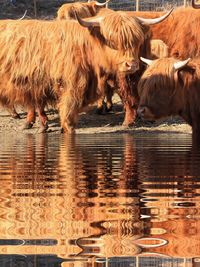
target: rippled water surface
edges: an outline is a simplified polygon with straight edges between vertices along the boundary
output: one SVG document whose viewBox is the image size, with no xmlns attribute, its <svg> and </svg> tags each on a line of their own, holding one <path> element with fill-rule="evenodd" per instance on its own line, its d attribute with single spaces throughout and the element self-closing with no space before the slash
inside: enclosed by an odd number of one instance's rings
<svg viewBox="0 0 200 267">
<path fill-rule="evenodd" d="M 136 135 L 125 134 L 99 135 L 77 135 L 73 137 L 61 135 L 40 135 L 9 136 L 0 135 L 0 267 L 55 267 L 59 266 L 80 267 L 148 267 L 153 266 L 180 267 L 200 267 L 200 150 L 192 146 L 190 135 L 177 134 L 171 135 L 164 134 Z"/>
</svg>

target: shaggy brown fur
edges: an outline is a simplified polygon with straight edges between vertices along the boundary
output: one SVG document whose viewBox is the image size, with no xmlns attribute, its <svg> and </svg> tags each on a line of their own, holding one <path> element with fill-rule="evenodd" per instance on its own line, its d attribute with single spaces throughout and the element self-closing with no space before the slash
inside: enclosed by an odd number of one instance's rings
<svg viewBox="0 0 200 267">
<path fill-rule="evenodd" d="M 61 20 L 64 19 L 76 19 L 74 11 L 75 9 L 79 17 L 84 18 L 86 18 L 91 17 L 96 15 L 102 7 L 96 5 L 96 1 L 92 1 L 88 3 L 78 2 L 72 3 L 68 3 L 64 4 L 58 9 L 57 14 L 57 19 Z"/>
<path fill-rule="evenodd" d="M 158 39 L 152 39 L 150 42 L 150 49 L 151 53 L 150 58 L 153 59 L 163 58 L 168 56 L 169 54 L 168 47 L 162 40 Z"/>
<path fill-rule="evenodd" d="M 180 70 L 176 71 L 172 65 L 178 60 L 170 57 L 156 60 L 150 65 L 144 73 L 138 85 L 138 90 L 140 97 L 140 102 L 138 112 L 144 119 L 155 119 L 172 115 L 179 115 L 191 125 L 193 130 L 193 139 L 200 142 L 200 95 L 199 91 L 200 85 L 200 58 L 196 58 L 192 60 L 184 67 Z"/>
<path fill-rule="evenodd" d="M 53 102 L 58 103 L 61 120 L 61 124 L 65 131 L 72 132 L 75 126 L 76 118 L 81 110 L 98 99 L 102 93 L 107 76 L 111 73 L 126 72 L 126 62 L 132 62 L 138 59 L 139 48 L 144 39 L 144 28 L 137 19 L 128 17 L 125 13 L 113 12 L 102 20 L 99 28 L 88 29 L 84 28 L 74 21 L 37 21 L 29 20 L 0 23 L 0 74 L 2 78 L 0 84 L 0 100 L 2 103 L 4 98 L 9 99 L 10 103 L 14 103 L 21 104 L 28 107 L 42 105 Z"/>
<path fill-rule="evenodd" d="M 151 27 L 152 33 L 152 39 L 160 39 L 165 42 L 169 49 L 169 55 L 183 60 L 189 57 L 193 57 L 200 56 L 200 37 L 199 33 L 200 23 L 200 10 L 189 7 L 183 8 L 185 7 L 179 7 L 174 10 L 171 16 L 170 16 L 160 24 L 154 25 Z M 144 17 L 153 18 L 161 16 L 164 12 L 128 12 L 127 15 L 132 15 Z"/>
</svg>

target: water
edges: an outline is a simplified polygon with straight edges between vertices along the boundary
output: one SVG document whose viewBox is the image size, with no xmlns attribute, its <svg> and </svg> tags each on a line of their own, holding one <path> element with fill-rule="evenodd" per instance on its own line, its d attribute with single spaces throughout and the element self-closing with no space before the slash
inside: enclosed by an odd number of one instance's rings
<svg viewBox="0 0 200 267">
<path fill-rule="evenodd" d="M 96 135 L 77 135 L 73 137 L 61 135 L 38 135 L 8 136 L 1 134 L 0 141 L 0 267 L 48 267 L 94 267 L 165 267 L 200 267 L 200 150 L 192 146 L 190 135 L 178 134 L 170 135 L 164 134 L 132 135 L 128 134 Z"/>
</svg>

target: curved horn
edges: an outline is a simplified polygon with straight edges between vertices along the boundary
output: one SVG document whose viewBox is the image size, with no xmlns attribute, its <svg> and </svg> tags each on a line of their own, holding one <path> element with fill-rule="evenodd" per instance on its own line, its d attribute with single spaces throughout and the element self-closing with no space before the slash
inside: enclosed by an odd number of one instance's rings
<svg viewBox="0 0 200 267">
<path fill-rule="evenodd" d="M 187 65 L 187 63 L 192 59 L 190 58 L 187 59 L 183 61 L 180 61 L 173 64 L 175 65 L 173 65 L 175 70 L 178 70 L 182 68 Z"/>
<path fill-rule="evenodd" d="M 140 57 L 140 60 L 146 64 L 150 66 L 154 61 L 155 60 L 151 60 L 143 57 Z"/>
<path fill-rule="evenodd" d="M 102 19 L 102 17 L 97 18 L 95 19 L 91 19 L 87 21 L 82 19 L 82 17 L 81 19 L 75 10 L 74 11 L 74 12 L 76 19 L 79 23 L 81 25 L 84 27 L 88 27 L 86 28 L 93 27 L 98 27 L 100 26 L 100 22 Z"/>
<path fill-rule="evenodd" d="M 157 24 L 161 22 L 167 18 L 171 13 L 173 11 L 173 7 L 172 9 L 167 12 L 167 13 L 162 16 L 158 18 L 150 19 L 145 18 L 137 17 L 143 24 L 152 25 Z"/>
<path fill-rule="evenodd" d="M 192 0 L 192 7 L 196 9 L 199 9 L 200 8 L 200 4 L 196 4 L 195 0 Z"/>
<path fill-rule="evenodd" d="M 102 7 L 106 6 L 109 2 L 110 0 L 105 1 L 107 2 L 101 3 L 100 3 L 96 1 L 96 6 Z"/>
<path fill-rule="evenodd" d="M 27 11 L 26 9 L 24 15 L 20 18 L 17 20 L 23 20 L 25 17 L 27 13 Z"/>
</svg>

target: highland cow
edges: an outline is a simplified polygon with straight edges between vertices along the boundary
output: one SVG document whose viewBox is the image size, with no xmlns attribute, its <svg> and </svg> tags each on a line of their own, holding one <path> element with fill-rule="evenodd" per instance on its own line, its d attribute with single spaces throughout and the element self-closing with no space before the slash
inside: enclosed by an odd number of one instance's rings
<svg viewBox="0 0 200 267">
<path fill-rule="evenodd" d="M 153 25 L 151 28 L 152 34 L 152 39 L 159 39 L 163 41 L 168 47 L 170 57 L 174 57 L 183 60 L 189 57 L 195 57 L 200 56 L 200 37 L 199 33 L 200 21 L 200 9 L 195 9 L 191 7 L 178 7 L 173 11 L 173 15 L 168 17 L 162 24 Z M 165 12 L 126 12 L 130 16 L 140 16 L 148 18 L 155 18 L 162 15 Z M 193 45 L 187 45 L 191 43 Z"/>
<path fill-rule="evenodd" d="M 143 119 L 153 120 L 161 118 L 166 116 L 177 115 L 181 116 L 188 124 L 192 126 L 193 137 L 193 141 L 200 143 L 200 95 L 199 91 L 200 83 L 200 58 L 190 59 L 190 58 L 184 61 L 179 61 L 174 58 L 167 58 L 159 59 L 154 61 L 142 58 L 143 61 L 149 65 L 149 66 L 142 76 L 138 85 L 138 89 L 140 100 L 138 111 L 139 116 Z"/>
<path fill-rule="evenodd" d="M 96 16 L 100 9 L 106 7 L 106 4 L 111 0 L 108 0 L 104 3 L 100 3 L 96 1 L 92 1 L 87 3 L 78 2 L 72 3 L 68 3 L 64 4 L 58 9 L 57 14 L 57 18 L 58 20 L 67 19 L 76 19 L 76 14 L 75 16 L 74 10 L 76 10 L 77 15 L 82 18 L 86 18 Z"/>
<path fill-rule="evenodd" d="M 73 3 L 68 3 L 61 6 L 58 10 L 57 15 L 57 19 L 60 20 L 64 19 L 69 20 L 73 19 L 72 20 L 76 19 L 75 10 L 79 17 L 84 18 L 95 16 L 101 9 L 105 7 L 110 0 L 108 0 L 104 3 L 100 3 L 96 1 L 94 1 L 86 3 L 79 2 Z M 27 119 L 25 124 L 23 128 L 26 129 L 32 128 L 33 124 L 35 123 L 36 117 L 36 111 L 34 107 L 32 107 L 32 108 L 28 110 Z M 48 126 L 47 121 L 48 119 L 44 110 L 44 108 L 38 107 L 37 111 L 41 122 L 42 122 L 41 125 L 40 132 L 43 132 L 47 130 Z"/>
</svg>

